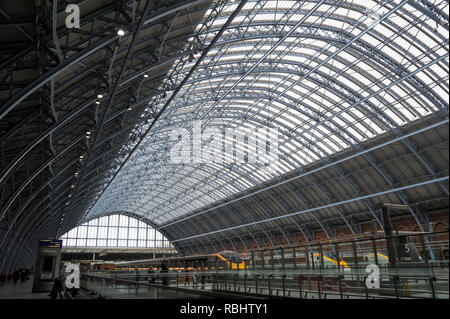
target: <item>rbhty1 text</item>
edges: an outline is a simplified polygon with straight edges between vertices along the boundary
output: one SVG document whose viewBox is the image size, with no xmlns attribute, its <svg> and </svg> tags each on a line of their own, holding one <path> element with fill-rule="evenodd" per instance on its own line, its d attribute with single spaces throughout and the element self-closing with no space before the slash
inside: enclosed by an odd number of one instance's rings
<svg viewBox="0 0 450 319">
<path fill-rule="evenodd" d="M 214 311 L 226 313 L 231 314 L 267 314 L 267 304 L 239 303 L 234 303 L 230 304 L 226 303 L 223 307 L 217 306 L 197 305 L 193 305 L 189 303 L 180 307 L 180 314 L 201 314 L 206 315 L 209 317 L 213 315 Z"/>
</svg>

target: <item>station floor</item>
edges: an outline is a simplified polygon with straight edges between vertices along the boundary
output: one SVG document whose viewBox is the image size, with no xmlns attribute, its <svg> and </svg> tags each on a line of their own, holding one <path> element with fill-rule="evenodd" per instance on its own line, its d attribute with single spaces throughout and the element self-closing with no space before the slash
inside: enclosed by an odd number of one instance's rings
<svg viewBox="0 0 450 319">
<path fill-rule="evenodd" d="M 49 292 L 43 292 L 33 293 L 32 291 L 33 279 L 32 277 L 21 285 L 20 280 L 15 284 L 12 280 L 6 283 L 0 283 L 0 299 L 52 299 L 48 296 Z M 77 295 L 75 299 L 92 299 L 88 296 L 84 292 L 79 290 L 79 294 Z"/>
<path fill-rule="evenodd" d="M 187 298 L 196 299 L 209 299 L 208 297 L 188 294 L 180 292 L 172 291 L 150 287 L 143 287 L 138 289 L 130 287 L 126 285 L 115 285 L 110 287 L 108 286 L 95 287 L 98 291 L 107 292 L 109 296 L 118 299 L 142 299 L 140 298 L 149 299 L 183 299 Z M 10 280 L 7 284 L 0 283 L 0 299 L 50 299 L 49 292 L 32 293 L 33 278 L 31 278 L 22 284 L 21 285 L 20 280 L 15 284 Z M 79 289 L 79 293 L 75 299 L 92 299 L 93 297 L 89 296 L 85 291 Z"/>
<path fill-rule="evenodd" d="M 212 298 L 194 293 L 185 292 L 170 290 L 162 288 L 147 286 L 139 286 L 127 284 L 120 284 L 108 282 L 81 282 L 87 287 L 103 295 L 113 299 L 210 299 Z"/>
<path fill-rule="evenodd" d="M 31 277 L 30 279 L 21 284 L 19 280 L 15 285 L 13 281 L 8 281 L 6 284 L 2 283 L 0 285 L 0 299 L 49 299 L 48 292 L 36 293 L 32 293 L 32 288 L 33 282 Z"/>
</svg>

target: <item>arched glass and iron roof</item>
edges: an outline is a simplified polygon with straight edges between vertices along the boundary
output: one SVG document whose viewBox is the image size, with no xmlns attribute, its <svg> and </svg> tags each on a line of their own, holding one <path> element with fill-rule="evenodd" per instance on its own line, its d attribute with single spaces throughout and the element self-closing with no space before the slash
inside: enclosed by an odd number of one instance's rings
<svg viewBox="0 0 450 319">
<path fill-rule="evenodd" d="M 0 271 L 14 267 L 25 254 L 32 259 L 34 243 L 41 237 L 58 237 L 86 221 L 119 211 L 131 213 L 160 231 L 183 253 L 245 248 L 279 244 L 279 237 L 290 244 L 298 234 L 305 240 L 313 240 L 318 229 L 329 237 L 338 236 L 340 226 L 352 234 L 358 233 L 362 223 L 374 220 L 382 227 L 376 204 L 384 201 L 409 205 L 408 213 L 424 231 L 428 212 L 448 207 L 448 101 L 449 31 L 448 0 L 389 1 L 342 0 L 334 1 L 280 1 L 268 0 L 124 1 L 83 1 L 80 29 L 67 29 L 63 24 L 64 7 L 33 12 L 34 8 L 26 8 L 37 18 L 21 27 L 4 27 L 10 39 L 21 40 L 16 46 L 6 48 L 2 37 L 0 72 L 0 140 L 1 152 L 0 189 Z M 277 152 L 269 152 L 266 158 L 277 164 L 264 167 L 258 163 L 174 161 L 170 152 L 177 150 L 177 140 L 198 130 L 199 123 L 206 137 L 202 142 L 203 149 L 214 149 L 213 137 L 232 129 L 251 136 L 268 128 L 276 129 Z M 249 139 L 237 142 L 228 134 L 224 140 L 237 157 L 246 159 Z M 42 39 L 35 39 L 41 22 L 56 30 Z M 196 156 L 196 151 L 182 148 L 178 154 Z M 127 29 L 123 36 L 116 34 L 119 26 Z M 273 138 L 265 150 L 274 150 Z M 269 140 L 276 135 L 270 130 L 266 135 Z"/>
<path fill-rule="evenodd" d="M 405 1 L 340 1 L 331 3 L 327 1 L 248 1 L 198 68 L 113 182 L 92 208 L 88 216 L 96 216 L 115 207 L 140 214 L 160 225 L 289 172 L 302 169 L 319 161 L 325 161 L 340 152 L 358 149 L 360 144 L 386 134 L 395 135 L 401 127 L 408 126 L 425 117 L 435 114 L 448 114 L 448 99 L 446 88 L 448 81 L 448 28 L 434 21 Z M 180 128 L 190 131 L 201 122 L 204 128 L 233 128 L 252 133 L 258 128 L 275 127 L 278 132 L 279 153 L 277 169 L 261 170 L 258 165 L 217 163 L 173 163 L 170 159 L 170 151 L 178 141 L 170 140 L 171 132 Z M 230 2 L 207 30 L 202 30 L 198 35 L 206 46 L 238 5 Z M 199 52 L 179 69 L 176 61 L 166 82 L 181 81 L 200 56 Z M 152 109 L 159 110 L 171 93 L 166 91 L 165 97 L 156 97 L 148 103 Z M 449 4 L 440 1 L 437 5 L 444 13 Z"/>
</svg>

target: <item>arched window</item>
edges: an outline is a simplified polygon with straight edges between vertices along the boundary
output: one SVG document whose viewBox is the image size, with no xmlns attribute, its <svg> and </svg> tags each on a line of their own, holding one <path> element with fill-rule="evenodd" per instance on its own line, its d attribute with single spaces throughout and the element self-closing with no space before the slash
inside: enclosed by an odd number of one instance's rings
<svg viewBox="0 0 450 319">
<path fill-rule="evenodd" d="M 164 237 L 161 233 L 148 224 L 131 217 L 125 215 L 115 214 L 94 219 L 79 226 L 71 230 L 62 236 L 63 246 L 68 247 L 113 247 L 158 248 L 160 247 L 173 248 L 168 239 Z"/>
</svg>

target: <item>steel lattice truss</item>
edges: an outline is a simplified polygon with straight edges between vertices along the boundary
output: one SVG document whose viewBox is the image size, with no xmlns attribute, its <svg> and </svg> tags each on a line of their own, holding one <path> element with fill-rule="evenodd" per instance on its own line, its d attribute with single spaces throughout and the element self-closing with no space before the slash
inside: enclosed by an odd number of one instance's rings
<svg viewBox="0 0 450 319">
<path fill-rule="evenodd" d="M 448 5 L 447 1 L 216 1 L 155 1 L 145 14 L 146 1 L 114 1 L 82 18 L 82 30 L 68 32 L 65 27 L 58 28 L 59 51 L 51 35 L 45 42 L 48 48 L 21 50 L 1 64 L 5 93 L 0 111 L 2 126 L 1 216 L 6 229 L 0 239 L 4 258 L 10 254 L 19 259 L 6 239 L 10 235 L 27 244 L 40 237 L 60 235 L 86 220 L 115 212 L 132 213 L 159 229 L 185 254 L 221 249 L 240 249 L 292 241 L 299 232 L 305 240 L 314 240 L 314 230 L 320 229 L 329 237 L 337 236 L 342 225 L 355 235 L 363 222 L 374 219 L 382 226 L 376 206 L 380 201 L 410 204 L 410 213 L 421 229 L 426 225 L 428 211 L 448 206 Z M 177 146 L 172 133 L 182 128 L 189 135 L 201 121 L 202 126 L 222 131 L 233 128 L 250 133 L 269 127 L 278 129 L 278 166 L 262 170 L 258 164 L 221 162 L 177 163 L 171 160 L 171 151 Z M 16 83 L 14 75 L 33 58 L 50 67 Z M 115 34 L 118 25 L 127 25 L 129 32 L 121 38 Z M 205 150 L 216 147 L 210 140 L 199 140 Z M 235 143 L 236 155 L 244 155 L 244 144 Z M 39 111 L 31 111 L 33 105 L 40 105 Z M 234 144 L 228 134 L 224 142 Z"/>
</svg>

